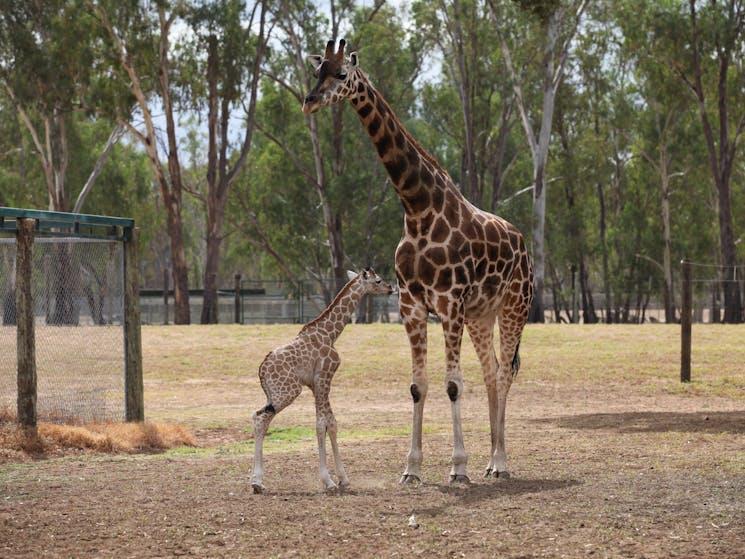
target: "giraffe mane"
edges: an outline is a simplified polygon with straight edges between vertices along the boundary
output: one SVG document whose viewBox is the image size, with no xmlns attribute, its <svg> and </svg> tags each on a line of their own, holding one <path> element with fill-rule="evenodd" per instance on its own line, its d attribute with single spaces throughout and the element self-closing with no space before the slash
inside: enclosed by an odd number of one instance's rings
<svg viewBox="0 0 745 559">
<path fill-rule="evenodd" d="M 439 161 L 424 148 L 411 134 L 405 126 L 404 127 L 397 115 L 390 106 L 386 100 L 374 86 L 372 82 L 361 68 L 357 66 L 357 70 L 362 76 L 369 86 L 376 93 L 376 102 L 381 104 L 399 123 L 401 132 L 419 154 L 436 168 L 441 171 L 449 178 L 449 174 Z"/>
<path fill-rule="evenodd" d="M 346 283 L 345 285 L 337 294 L 330 305 L 317 317 L 304 325 L 300 332 L 301 333 L 305 332 L 318 323 L 328 317 L 332 309 L 336 307 L 339 300 L 351 290 L 353 284 L 359 279 L 359 275 L 353 279 Z"/>
</svg>

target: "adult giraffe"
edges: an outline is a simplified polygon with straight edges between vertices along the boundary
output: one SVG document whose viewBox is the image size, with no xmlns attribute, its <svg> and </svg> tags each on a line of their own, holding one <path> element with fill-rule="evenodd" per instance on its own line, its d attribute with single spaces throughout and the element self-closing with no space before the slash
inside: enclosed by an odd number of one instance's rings
<svg viewBox="0 0 745 559">
<path fill-rule="evenodd" d="M 410 341 L 413 370 L 410 390 L 413 400 L 413 428 L 406 469 L 401 479 L 404 484 L 421 480 L 423 409 L 428 390 L 426 368 L 428 315 L 436 315 L 442 323 L 446 348 L 445 386 L 451 403 L 454 439 L 450 482 L 469 482 L 461 422 L 460 400 L 463 390 L 460 356 L 463 328 L 467 328 L 481 363 L 488 396 L 491 434 L 491 457 L 484 476 L 509 477 L 504 440 L 505 405 L 511 383 L 519 367 L 518 347 L 532 301 L 532 267 L 522 234 L 506 220 L 478 209 L 465 199 L 441 165 L 416 142 L 359 67 L 357 53 L 344 54 L 345 41 L 341 39 L 338 50 L 334 53 L 334 41 L 328 41 L 324 56 L 310 56 L 319 80 L 304 100 L 302 110 L 306 115 L 347 98 L 359 115 L 396 190 L 405 211 L 404 232 L 395 254 L 401 317 Z M 493 341 L 494 322 L 499 324 L 500 356 L 497 362 Z"/>
</svg>

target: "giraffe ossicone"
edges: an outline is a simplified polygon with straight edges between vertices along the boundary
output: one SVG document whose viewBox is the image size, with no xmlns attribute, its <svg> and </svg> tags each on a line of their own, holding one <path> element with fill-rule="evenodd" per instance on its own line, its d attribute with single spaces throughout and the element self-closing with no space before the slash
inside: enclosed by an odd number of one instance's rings
<svg viewBox="0 0 745 559">
<path fill-rule="evenodd" d="M 337 425 L 329 400 L 331 382 L 340 362 L 334 343 L 352 317 L 363 295 L 390 295 L 393 291 L 392 286 L 380 278 L 373 269 L 368 268 L 359 273 L 348 272 L 349 280 L 322 314 L 304 326 L 295 338 L 288 343 L 273 350 L 265 358 L 259 368 L 259 377 L 262 388 L 267 398 L 267 404 L 253 414 L 254 450 L 254 463 L 250 482 L 255 493 L 264 493 L 263 441 L 270 423 L 277 414 L 292 403 L 302 391 L 303 386 L 309 387 L 314 394 L 321 480 L 328 491 L 338 486 L 331 478 L 327 466 L 325 441 L 327 433 L 330 439 L 339 486 L 347 486 L 349 482 L 337 446 Z"/>
<path fill-rule="evenodd" d="M 366 129 L 404 208 L 404 230 L 395 255 L 401 318 L 409 339 L 412 357 L 412 380 L 410 389 L 413 402 L 413 424 L 410 449 L 401 482 L 418 481 L 421 475 L 423 410 L 428 392 L 427 363 L 427 324 L 430 313 L 440 318 L 444 332 L 446 355 L 445 388 L 451 403 L 454 440 L 450 481 L 468 482 L 461 416 L 463 382 L 460 364 L 461 341 L 464 329 L 468 330 L 481 364 L 488 397 L 491 438 L 491 453 L 485 476 L 509 477 L 504 437 L 505 410 L 508 391 L 519 366 L 518 347 L 532 302 L 533 279 L 531 262 L 522 233 L 506 220 L 477 208 L 463 196 L 446 171 L 406 130 L 383 97 L 372 85 L 358 64 L 358 54 L 344 55 L 345 43 L 343 39 L 335 52 L 333 40 L 328 42 L 323 56 L 310 56 L 318 80 L 303 101 L 302 112 L 310 116 L 322 107 L 348 100 Z M 494 349 L 494 325 L 499 327 L 499 360 Z"/>
</svg>

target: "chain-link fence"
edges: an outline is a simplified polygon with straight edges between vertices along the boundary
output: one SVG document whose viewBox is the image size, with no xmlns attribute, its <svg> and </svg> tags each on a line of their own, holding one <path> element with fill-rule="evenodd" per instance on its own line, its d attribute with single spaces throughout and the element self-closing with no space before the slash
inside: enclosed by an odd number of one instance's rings
<svg viewBox="0 0 745 559">
<path fill-rule="evenodd" d="M 330 294 L 334 293 L 333 280 L 302 280 L 293 282 L 285 280 L 264 280 L 244 279 L 239 281 L 237 290 L 226 288 L 218 290 L 218 323 L 264 324 L 287 323 L 304 324 L 318 316 L 327 307 L 324 289 Z M 364 296 L 357 310 L 355 322 L 395 322 L 399 320 L 397 294 L 389 295 Z M 162 289 L 143 289 L 140 293 L 140 304 L 142 324 L 165 324 L 167 316 L 173 318 L 172 297 L 165 299 Z M 202 290 L 190 290 L 190 311 L 193 323 L 201 316 L 202 306 Z"/>
<path fill-rule="evenodd" d="M 79 238 L 36 238 L 33 247 L 32 291 L 35 305 L 34 314 L 37 384 L 37 415 L 39 420 L 64 422 L 117 421 L 124 419 L 125 411 L 123 321 L 123 245 L 119 241 Z M 12 414 L 16 407 L 17 387 L 15 283 L 16 239 L 0 237 L 0 355 L 0 409 Z"/>
</svg>

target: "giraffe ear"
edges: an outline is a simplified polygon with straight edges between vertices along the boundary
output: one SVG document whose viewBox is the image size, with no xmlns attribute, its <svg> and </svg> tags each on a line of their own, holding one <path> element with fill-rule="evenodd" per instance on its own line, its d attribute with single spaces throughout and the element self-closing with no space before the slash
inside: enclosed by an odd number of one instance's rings
<svg viewBox="0 0 745 559">
<path fill-rule="evenodd" d="M 315 72 L 317 73 L 323 61 L 323 57 L 319 55 L 309 55 L 308 57 L 308 61 L 312 64 Z"/>
<path fill-rule="evenodd" d="M 358 63 L 358 56 L 356 51 L 350 53 L 349 58 L 351 67 L 357 67 Z"/>
<path fill-rule="evenodd" d="M 348 270 L 347 273 L 348 278 L 350 281 L 356 278 L 358 274 L 357 273 L 350 270 Z"/>
</svg>

